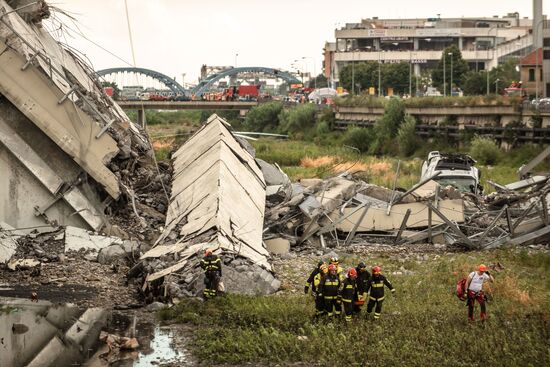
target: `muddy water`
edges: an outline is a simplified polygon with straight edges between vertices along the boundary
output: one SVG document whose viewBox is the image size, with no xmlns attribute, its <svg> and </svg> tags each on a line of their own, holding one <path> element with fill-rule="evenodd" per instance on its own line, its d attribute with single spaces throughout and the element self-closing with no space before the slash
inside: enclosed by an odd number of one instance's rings
<svg viewBox="0 0 550 367">
<path fill-rule="evenodd" d="M 168 366 L 172 365 L 183 366 L 191 364 L 191 357 L 186 349 L 180 344 L 176 343 L 178 330 L 176 330 L 171 327 L 162 327 L 156 326 L 154 329 L 153 337 L 150 344 L 151 353 L 140 352 L 138 358 L 131 366 L 134 367 L 148 367 L 155 364 L 161 366 Z"/>
<path fill-rule="evenodd" d="M 80 308 L 70 304 L 55 304 L 45 301 L 35 301 L 13 298 L 0 298 L 0 366 L 17 367 L 21 366 L 46 367 L 80 366 L 95 367 L 192 366 L 196 364 L 187 348 L 190 339 L 191 331 L 180 325 L 161 326 L 157 324 L 154 314 L 138 312 L 132 313 L 108 312 L 98 308 Z M 139 348 L 133 351 L 109 350 L 105 342 L 100 342 L 98 337 L 101 330 L 118 336 L 135 337 L 139 343 Z"/>
</svg>

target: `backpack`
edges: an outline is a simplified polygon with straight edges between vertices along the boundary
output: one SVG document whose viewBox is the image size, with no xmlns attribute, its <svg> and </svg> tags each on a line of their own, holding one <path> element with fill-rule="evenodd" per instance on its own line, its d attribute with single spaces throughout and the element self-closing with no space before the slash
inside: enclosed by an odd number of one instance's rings
<svg viewBox="0 0 550 367">
<path fill-rule="evenodd" d="M 466 291 L 467 278 L 463 278 L 459 280 L 456 285 L 456 294 L 458 298 L 462 301 L 465 301 L 467 298 L 467 289 Z"/>
</svg>

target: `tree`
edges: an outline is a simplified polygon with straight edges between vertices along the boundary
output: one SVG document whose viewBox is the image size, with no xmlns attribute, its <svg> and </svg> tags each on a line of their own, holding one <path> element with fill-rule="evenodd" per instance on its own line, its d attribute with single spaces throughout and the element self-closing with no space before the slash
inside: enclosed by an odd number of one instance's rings
<svg viewBox="0 0 550 367">
<path fill-rule="evenodd" d="M 352 84 L 352 79 L 355 83 L 355 92 L 359 94 L 361 90 L 367 89 L 370 87 L 377 87 L 378 83 L 378 64 L 373 62 L 359 62 L 361 63 L 348 64 L 340 70 L 340 85 L 342 86 L 350 92 L 353 91 Z"/>
<path fill-rule="evenodd" d="M 381 71 L 382 81 L 382 86 L 383 90 L 387 90 L 392 87 L 395 94 L 405 94 L 409 92 L 410 64 L 405 62 L 398 63 L 384 64 L 383 63 Z"/>
<path fill-rule="evenodd" d="M 352 79 L 355 83 L 355 92 L 359 93 L 371 87 L 378 89 L 378 78 L 379 66 L 377 62 L 361 62 L 359 63 L 349 64 L 340 70 L 340 84 L 350 92 L 353 90 L 352 85 Z M 394 93 L 399 94 L 408 93 L 409 85 L 409 73 L 410 69 L 408 63 L 404 62 L 402 63 L 384 64 L 380 64 L 381 84 L 382 90 L 386 90 L 393 87 Z"/>
<path fill-rule="evenodd" d="M 108 87 L 112 87 L 113 89 L 113 94 L 112 98 L 115 100 L 119 100 L 120 92 L 120 90 L 118 86 L 115 82 L 102 81 L 101 83 L 101 87 L 103 88 Z"/>
<path fill-rule="evenodd" d="M 328 81 L 326 77 L 322 74 L 319 74 L 319 75 L 312 79 L 308 82 L 308 87 L 311 88 L 316 88 L 314 87 L 320 88 L 324 88 L 328 87 Z"/>
<path fill-rule="evenodd" d="M 276 130 L 279 125 L 279 115 L 283 109 L 283 104 L 279 102 L 268 102 L 270 103 L 265 103 L 253 108 L 247 113 L 244 124 L 246 128 L 252 131 L 267 132 Z"/>
<path fill-rule="evenodd" d="M 290 109 L 291 110 L 283 110 L 279 115 L 280 127 L 279 131 L 297 136 L 298 133 L 303 134 L 314 126 L 316 121 L 316 109 L 314 104 L 303 104 Z"/>
<path fill-rule="evenodd" d="M 465 95 L 481 95 L 486 93 L 486 87 L 487 71 L 474 72 L 476 71 L 470 71 L 464 75 L 462 85 L 462 89 Z"/>
<path fill-rule="evenodd" d="M 443 78 L 444 74 L 443 69 L 445 65 L 445 79 L 447 93 L 450 95 L 451 87 L 450 83 L 451 77 L 451 62 L 452 64 L 452 74 L 453 86 L 461 87 L 462 81 L 465 74 L 469 71 L 469 67 L 466 61 L 462 57 L 461 52 L 456 45 L 451 45 L 443 50 L 442 56 L 435 69 L 432 70 L 432 85 L 443 91 L 444 82 Z M 449 55 L 450 52 L 453 55 Z"/>
<path fill-rule="evenodd" d="M 396 147 L 394 143 L 395 138 L 405 117 L 405 110 L 403 102 L 398 97 L 390 100 L 388 104 L 386 105 L 384 115 L 374 124 L 374 134 L 375 138 L 373 143 L 370 146 L 371 153 L 376 154 L 395 154 Z"/>
<path fill-rule="evenodd" d="M 419 145 L 419 139 L 416 134 L 415 130 L 416 122 L 414 118 L 410 116 L 406 116 L 398 131 L 397 136 L 397 140 L 399 152 L 404 156 L 409 156 L 413 154 Z"/>
<path fill-rule="evenodd" d="M 503 94 L 505 89 L 514 81 L 519 81 L 520 76 L 518 71 L 516 70 L 517 60 L 513 59 L 509 59 L 506 63 L 497 66 L 489 71 L 489 93 L 494 93 Z M 482 71 L 478 72 L 470 71 L 464 75 L 463 82 L 463 90 L 466 95 L 478 95 L 487 93 L 487 71 Z M 498 92 L 496 89 L 498 86 Z"/>
</svg>

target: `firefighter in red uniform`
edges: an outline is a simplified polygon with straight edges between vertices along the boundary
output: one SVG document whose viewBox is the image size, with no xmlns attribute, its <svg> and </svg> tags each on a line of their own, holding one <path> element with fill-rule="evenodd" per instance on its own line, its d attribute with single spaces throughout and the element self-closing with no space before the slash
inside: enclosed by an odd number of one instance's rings
<svg viewBox="0 0 550 367">
<path fill-rule="evenodd" d="M 331 264 L 328 268 L 329 273 L 321 281 L 319 287 L 319 291 L 322 293 L 324 301 L 326 313 L 330 318 L 334 315 L 339 316 L 341 313 L 341 301 L 339 295 L 341 284 L 340 280 L 336 272 L 337 270 L 335 265 Z"/>
<path fill-rule="evenodd" d="M 346 322 L 350 322 L 352 318 L 354 304 L 353 304 L 356 287 L 357 272 L 355 268 L 350 268 L 347 272 L 347 277 L 344 281 L 342 289 L 340 293 L 342 301 L 344 306 L 345 318 Z"/>
<path fill-rule="evenodd" d="M 381 273 L 381 269 L 378 265 L 372 268 L 372 275 L 368 281 L 366 291 L 368 292 L 370 289 L 369 300 L 367 307 L 367 319 L 370 314 L 375 307 L 374 318 L 375 320 L 379 318 L 381 313 L 382 308 L 382 304 L 385 297 L 384 294 L 384 286 L 387 286 L 393 294 L 395 290 L 392 285 Z"/>
</svg>

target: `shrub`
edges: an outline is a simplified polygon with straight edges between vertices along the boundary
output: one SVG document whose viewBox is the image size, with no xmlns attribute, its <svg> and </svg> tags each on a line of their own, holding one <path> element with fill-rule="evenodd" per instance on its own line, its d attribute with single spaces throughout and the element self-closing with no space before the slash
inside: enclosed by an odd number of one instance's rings
<svg viewBox="0 0 550 367">
<path fill-rule="evenodd" d="M 279 115 L 280 126 L 279 127 L 281 132 L 290 134 L 294 136 L 305 136 L 308 130 L 315 126 L 315 116 L 316 112 L 315 105 L 311 104 L 303 104 L 290 109 L 282 111 Z"/>
<path fill-rule="evenodd" d="M 406 116 L 404 123 L 400 127 L 397 134 L 397 138 L 398 148 L 401 155 L 407 156 L 411 156 L 415 151 L 418 147 L 419 140 L 415 133 L 416 121 L 410 116 Z"/>
<path fill-rule="evenodd" d="M 275 131 L 279 125 L 279 116 L 283 108 L 283 104 L 279 102 L 272 102 L 268 103 L 262 104 L 253 108 L 247 113 L 244 124 L 247 129 L 253 131 Z"/>
<path fill-rule="evenodd" d="M 492 165 L 497 164 L 501 157 L 502 152 L 495 141 L 489 138 L 478 136 L 476 136 L 472 141 L 470 149 L 470 154 L 477 160 L 482 164 L 487 165 Z"/>
<path fill-rule="evenodd" d="M 346 132 L 343 140 L 344 144 L 359 149 L 360 152 L 364 153 L 368 151 L 374 137 L 373 130 L 367 128 L 353 127 Z"/>
</svg>

